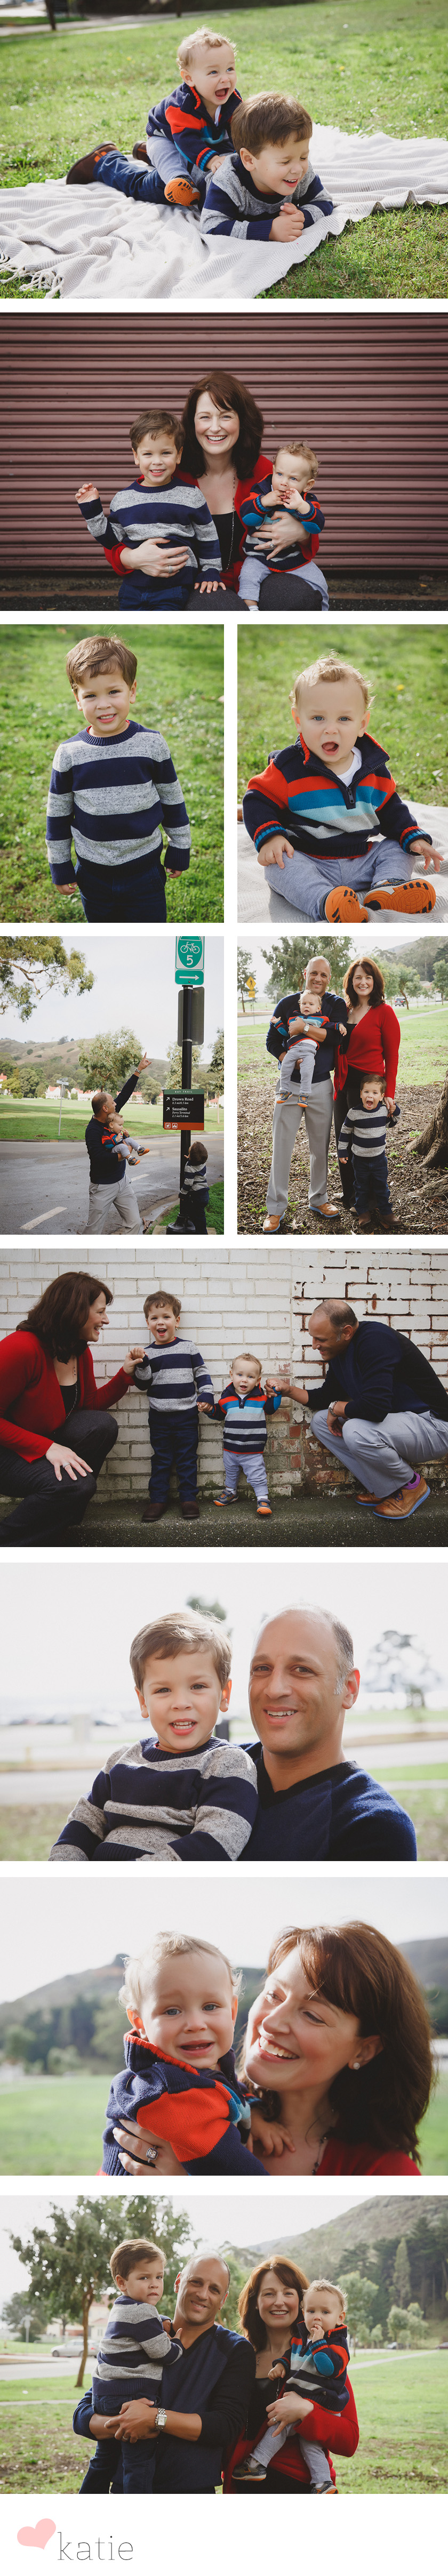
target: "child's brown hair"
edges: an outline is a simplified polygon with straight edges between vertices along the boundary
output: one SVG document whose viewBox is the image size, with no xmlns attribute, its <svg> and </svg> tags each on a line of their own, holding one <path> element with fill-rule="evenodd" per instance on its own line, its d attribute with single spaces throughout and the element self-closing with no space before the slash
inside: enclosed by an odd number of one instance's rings
<svg viewBox="0 0 448 2576">
<path fill-rule="evenodd" d="M 141 412 L 131 426 L 129 435 L 134 455 L 143 437 L 148 434 L 156 435 L 160 431 L 165 431 L 171 434 L 177 454 L 181 454 L 183 443 L 183 434 L 179 418 L 170 411 L 159 409 L 147 410 Z"/>
<path fill-rule="evenodd" d="M 189 1163 L 195 1165 L 208 1161 L 208 1149 L 199 1140 L 190 1147 L 188 1157 Z"/>
<path fill-rule="evenodd" d="M 115 2282 L 118 2274 L 126 2280 L 130 2272 L 138 2262 L 150 2257 L 155 2261 L 160 2261 L 165 2265 L 166 2257 L 162 2249 L 149 2240 L 142 2238 L 125 2240 L 114 2249 L 109 2260 L 109 2267 Z"/>
<path fill-rule="evenodd" d="M 144 1302 L 143 1310 L 147 1321 L 152 1310 L 167 1305 L 171 1308 L 177 1321 L 181 1315 L 181 1301 L 172 1292 L 161 1289 L 150 1293 Z"/>
<path fill-rule="evenodd" d="M 68 652 L 66 659 L 67 675 L 74 694 L 88 676 L 94 678 L 117 667 L 128 686 L 132 686 L 137 673 L 137 656 L 118 636 L 112 634 L 107 636 L 91 636 L 83 639 Z"/>
<path fill-rule="evenodd" d="M 136 1689 L 142 1691 L 146 1664 L 151 1657 L 175 1657 L 183 1651 L 210 1650 L 220 1684 L 223 1690 L 229 1677 L 231 1666 L 231 1643 L 221 1624 L 206 1616 L 187 1610 L 166 1614 L 142 1628 L 132 1641 L 130 1652 L 130 1665 Z"/>
<path fill-rule="evenodd" d="M 312 118 L 299 101 L 291 97 L 274 93 L 259 93 L 238 105 L 232 117 L 231 126 L 232 143 L 236 151 L 246 150 L 256 156 L 269 144 L 282 144 L 292 136 L 298 141 L 312 136 Z"/>
</svg>

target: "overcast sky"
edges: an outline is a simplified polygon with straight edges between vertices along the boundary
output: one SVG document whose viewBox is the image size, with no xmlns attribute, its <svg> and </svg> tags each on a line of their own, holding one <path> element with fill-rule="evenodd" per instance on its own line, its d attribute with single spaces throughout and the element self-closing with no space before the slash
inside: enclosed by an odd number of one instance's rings
<svg viewBox="0 0 448 2576">
<path fill-rule="evenodd" d="M 434 1554 L 424 1557 L 422 1578 L 415 1556 L 382 1557 L 380 1579 L 373 1582 L 368 1555 L 355 1552 L 320 1563 L 315 1553 L 302 1551 L 300 1561 L 253 1558 L 251 1553 L 185 1556 L 168 1549 L 155 1560 L 137 1557 L 117 1599 L 117 1576 L 113 1562 L 102 1559 L 100 1595 L 97 1567 L 81 1557 L 74 1563 L 27 1562 L 25 1591 L 23 1565 L 0 1563 L 0 1632 L 2 1640 L 2 1695 L 20 1706 L 95 1711 L 95 1707 L 135 1715 L 138 1734 L 138 1709 L 129 1668 L 131 1638 L 143 1623 L 198 1596 L 210 1609 L 217 1598 L 226 1613 L 233 1639 L 233 1704 L 236 1715 L 246 1714 L 249 1657 L 261 1618 L 300 1600 L 322 1605 L 348 1624 L 354 1634 L 355 1662 L 365 1668 L 371 1647 L 386 1628 L 412 1630 L 443 1678 L 448 1672 L 445 1575 Z M 360 1693 L 360 1707 L 369 1705 L 369 1697 Z"/>
<path fill-rule="evenodd" d="M 165 1878 L 150 1879 L 131 1867 L 128 1880 L 110 1880 L 107 1871 L 87 1873 L 81 1887 L 79 1873 L 39 1874 L 34 1901 L 31 1887 L 9 1878 L 0 1885 L 0 2002 L 14 1999 L 56 1978 L 105 1963 L 119 1954 L 145 1950 L 158 1930 L 195 1932 L 200 1939 L 212 1939 L 237 1967 L 264 1964 L 273 1938 L 286 1924 L 341 1923 L 358 1914 L 398 1942 L 440 1935 L 448 1940 L 448 1885 L 446 1880 L 409 1872 L 409 1877 L 352 1879 L 339 1868 L 332 1874 L 261 1879 L 220 1873 L 217 1885 L 171 1868 Z"/>
<path fill-rule="evenodd" d="M 178 988 L 175 984 L 175 936 L 168 931 L 163 937 L 139 939 L 122 929 L 117 938 L 111 930 L 105 938 L 86 936 L 79 930 L 71 934 L 59 933 L 67 952 L 78 948 L 96 977 L 92 990 L 81 996 L 75 992 L 64 995 L 60 988 L 46 993 L 33 1012 L 31 1019 L 23 1023 L 17 1010 L 9 1009 L 1 1024 L 1 1047 L 6 1047 L 10 1039 L 47 1043 L 64 1038 L 90 1040 L 95 1034 L 129 1026 L 141 1041 L 141 1050 L 155 1057 L 164 1056 L 170 1044 L 177 1040 L 177 1006 Z M 223 1025 L 223 939 L 205 934 L 205 1054 L 211 1054 L 217 1029 Z"/>
<path fill-rule="evenodd" d="M 233 2197 L 232 2185 L 224 2197 L 210 2181 L 206 2199 L 201 2192 L 197 2199 L 192 2192 L 182 2194 L 182 2211 L 190 2214 L 195 2237 L 203 2230 L 202 2247 L 215 2247 L 228 2241 L 243 2246 L 266 2242 L 270 2238 L 277 2251 L 283 2241 L 286 2254 L 288 2239 L 339 2216 L 358 2205 L 364 2196 L 350 2186 L 349 2198 L 327 2194 L 326 2183 L 322 2182 L 319 2202 L 310 2194 L 280 2195 L 269 2186 L 249 2198 Z M 51 2206 L 55 2199 L 69 2212 L 75 2204 L 77 2194 L 62 2197 L 53 2191 L 49 2197 L 33 2193 L 13 2198 L 8 2191 L 0 2200 L 0 2305 L 16 2291 L 25 2292 L 28 2275 L 25 2268 L 9 2245 L 9 2230 L 27 2241 L 34 2226 L 45 2227 L 49 2224 Z M 26 2361 L 24 2352 L 24 2386 L 26 2382 Z M 87 2188 L 83 2177 L 82 2190 Z"/>
</svg>

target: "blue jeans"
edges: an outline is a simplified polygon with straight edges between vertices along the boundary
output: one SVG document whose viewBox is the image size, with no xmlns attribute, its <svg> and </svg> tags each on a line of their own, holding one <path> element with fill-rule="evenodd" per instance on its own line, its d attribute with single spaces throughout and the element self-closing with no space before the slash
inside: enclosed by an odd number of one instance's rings
<svg viewBox="0 0 448 2576">
<path fill-rule="evenodd" d="M 137 162 L 118 152 L 111 151 L 104 155 L 95 172 L 95 180 L 109 188 L 139 200 L 165 202 L 164 184 L 156 169 L 150 166 L 146 170 L 141 162 Z"/>
<path fill-rule="evenodd" d="M 81 2486 L 80 2492 L 90 2491 L 99 2494 L 108 2494 L 113 2481 L 117 2476 L 117 2470 L 120 2470 L 120 2490 L 122 2485 L 121 2466 L 121 2444 L 116 2443 L 114 2438 L 102 2440 L 97 2444 Z"/>
<path fill-rule="evenodd" d="M 333 888 L 348 884 L 361 899 L 377 886 L 409 883 L 412 877 L 412 854 L 404 852 L 400 845 L 389 839 L 373 844 L 364 856 L 317 861 L 297 848 L 292 859 L 285 857 L 283 871 L 275 865 L 265 867 L 265 878 L 272 889 L 306 918 L 317 920 L 324 917 L 326 897 Z M 282 826 L 279 821 L 278 830 L 284 829 L 288 838 L 288 824 Z"/>
<path fill-rule="evenodd" d="M 122 2446 L 123 2478 L 123 2493 L 147 2493 L 152 2490 L 156 2459 L 157 2438 L 151 2441 L 140 2439 L 134 2444 L 123 2439 Z"/>
<path fill-rule="evenodd" d="M 146 870 L 143 863 L 137 873 L 131 864 L 117 869 L 93 865 L 83 860 L 76 867 L 76 878 L 85 916 L 88 921 L 137 922 L 166 922 L 165 877 L 163 867 L 149 860 Z"/>
<path fill-rule="evenodd" d="M 358 1214 L 367 1212 L 373 1200 L 380 1214 L 390 1210 L 391 1204 L 388 1182 L 387 1156 L 385 1152 L 380 1156 L 370 1161 L 355 1153 L 352 1154 L 352 1161 L 355 1201 L 356 1210 Z"/>
<path fill-rule="evenodd" d="M 197 1409 L 183 1417 L 172 1414 L 160 1415 L 152 1405 L 149 1411 L 149 1426 L 153 1453 L 150 1484 L 150 1497 L 152 1502 L 164 1503 L 168 1500 L 171 1469 L 176 1465 L 180 1503 L 197 1499 L 197 1455 L 199 1428 Z"/>
</svg>

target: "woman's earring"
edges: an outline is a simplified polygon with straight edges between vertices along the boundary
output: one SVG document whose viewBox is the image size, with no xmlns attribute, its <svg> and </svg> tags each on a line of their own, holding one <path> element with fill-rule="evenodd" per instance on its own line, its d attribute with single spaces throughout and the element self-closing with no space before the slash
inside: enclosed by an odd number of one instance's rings
<svg viewBox="0 0 448 2576">
<path fill-rule="evenodd" d="M 353 2061 L 352 2071 L 360 2071 L 360 2060 L 355 2060 L 357 2061 Z"/>
</svg>

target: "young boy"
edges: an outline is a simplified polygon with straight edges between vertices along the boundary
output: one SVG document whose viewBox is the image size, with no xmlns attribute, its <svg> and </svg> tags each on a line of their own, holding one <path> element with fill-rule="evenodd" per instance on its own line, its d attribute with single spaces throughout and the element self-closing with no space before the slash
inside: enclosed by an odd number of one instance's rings
<svg viewBox="0 0 448 2576">
<path fill-rule="evenodd" d="M 142 411 L 130 427 L 130 440 L 137 471 L 136 479 L 113 495 L 109 514 L 104 513 L 98 488 L 92 481 L 79 486 L 75 498 L 91 532 L 119 576 L 125 570 L 126 578 L 120 584 L 119 605 L 147 610 L 184 606 L 201 571 L 204 583 L 213 591 L 219 586 L 221 558 L 215 525 L 197 484 L 183 480 L 180 467 L 183 443 L 182 425 L 172 412 L 155 409 Z M 157 547 L 156 566 L 147 560 Z"/>
<path fill-rule="evenodd" d="M 217 1720 L 227 1714 L 231 1692 L 231 1647 L 219 1624 L 188 1610 L 155 1619 L 134 1637 L 129 1656 L 144 1729 L 143 1740 L 120 1748 L 94 1782 L 88 1798 L 79 1801 L 50 1854 L 50 1859 L 117 1861 L 154 1859 L 173 1861 L 238 1859 L 249 1837 L 258 1804 L 254 1764 L 245 1751 L 213 1734 Z"/>
<path fill-rule="evenodd" d="M 183 39 L 176 54 L 182 83 L 149 112 L 146 141 L 135 144 L 131 161 L 113 144 L 97 146 L 68 172 L 67 184 L 89 184 L 99 181 L 137 199 L 174 203 L 187 208 L 203 203 L 207 176 L 220 166 L 222 156 L 231 150 L 231 117 L 241 95 L 235 88 L 235 50 L 225 37 L 202 26 Z M 145 163 L 145 170 L 136 169 L 135 163 Z"/>
<path fill-rule="evenodd" d="M 150 1483 L 150 1497 L 142 1516 L 144 1522 L 158 1521 L 167 1510 L 171 1468 L 176 1464 L 182 1517 L 185 1521 L 199 1518 L 197 1495 L 197 1456 L 200 1414 L 214 1414 L 214 1390 L 209 1372 L 195 1341 L 178 1333 L 182 1301 L 160 1288 L 149 1295 L 144 1304 L 145 1317 L 151 1328 L 151 1343 L 135 1374 L 135 1383 L 142 1392 L 149 1390 L 149 1426 L 153 1456 Z"/>
<path fill-rule="evenodd" d="M 286 2133 L 275 2124 L 266 2125 L 256 2102 L 252 2105 L 236 2075 L 233 2042 L 241 1978 L 234 1976 L 229 1961 L 215 1946 L 187 1934 L 160 1934 L 144 1954 L 126 1961 L 125 1981 L 118 1998 L 126 2007 L 132 2031 L 124 2036 L 126 2069 L 112 2079 L 103 2138 L 103 2173 L 123 2175 L 116 2132 L 130 2120 L 151 2137 L 146 2162 L 156 2165 L 157 2140 L 170 2144 L 182 2168 L 190 2172 L 263 2174 L 264 2169 L 247 2144 L 252 2133 L 270 2154 L 283 2144 Z"/>
<path fill-rule="evenodd" d="M 163 2294 L 165 2256 L 160 2248 L 143 2238 L 126 2240 L 113 2250 L 109 2266 L 118 2294 L 108 2320 L 92 2374 L 93 2416 L 108 2425 L 108 2432 L 101 2434 L 81 2491 L 94 2487 L 96 2492 L 108 2492 L 120 2458 L 120 2448 L 114 2437 L 122 2405 L 142 2397 L 157 2406 L 161 2389 L 162 2369 L 178 2360 L 181 2346 L 167 2334 L 158 2314 L 158 2306 Z M 156 2452 L 156 2439 L 140 2439 L 134 2445 L 122 2434 L 121 2453 L 124 2492 L 148 2492 L 152 2485 Z"/>
<path fill-rule="evenodd" d="M 338 1156 L 342 1165 L 348 1161 L 348 1149 L 351 1144 L 356 1213 L 361 1230 L 369 1231 L 372 1213 L 377 1215 L 384 1230 L 393 1230 L 394 1223 L 388 1183 L 388 1174 L 385 1144 L 388 1121 L 385 1078 L 370 1074 L 365 1077 L 360 1087 L 361 1096 L 359 1105 L 348 1109 L 339 1135 Z"/>
<path fill-rule="evenodd" d="M 266 1471 L 263 1454 L 267 1439 L 267 1419 L 280 1408 L 281 1392 L 273 1389 L 269 1380 L 265 1391 L 260 1383 L 261 1361 L 252 1354 L 243 1352 L 232 1363 L 230 1380 L 214 1407 L 215 1419 L 224 1423 L 223 1456 L 225 1482 L 223 1491 L 215 1500 L 215 1507 L 219 1508 L 236 1502 L 239 1471 L 241 1469 L 249 1485 L 253 1487 L 257 1503 L 257 1517 L 271 1516 Z"/>
<path fill-rule="evenodd" d="M 265 772 L 252 778 L 243 801 L 243 819 L 269 883 L 305 919 L 363 923 L 380 911 L 415 913 L 431 912 L 435 902 L 435 888 L 411 877 L 415 857 L 430 865 L 431 838 L 423 833 L 402 800 L 389 773 L 386 754 L 368 733 L 369 685 L 358 669 L 331 651 L 299 673 L 292 694 L 292 714 L 299 742 L 273 755 Z M 442 852 L 431 849 L 435 871 L 442 865 Z M 385 838 L 372 844 L 372 833 Z"/>
<path fill-rule="evenodd" d="M 273 2366 L 269 2377 L 285 2378 L 284 2394 L 288 2391 L 316 2399 L 321 2407 L 327 2407 L 331 2413 L 342 2413 L 348 2402 L 346 2379 L 349 2351 L 345 2320 L 345 2298 L 341 2289 L 325 2279 L 312 2281 L 302 2295 L 303 2327 L 299 2321 L 292 2337 L 288 2372 L 286 2379 L 282 2363 Z M 265 2480 L 267 2467 L 287 2440 L 290 2430 L 288 2425 L 278 2428 L 274 2423 L 261 2438 L 259 2443 L 234 2472 L 234 2477 L 241 2482 L 261 2482 Z M 328 2458 L 321 2444 L 309 2439 L 296 2426 L 299 2447 L 310 2473 L 312 2492 L 334 2493 Z"/>
<path fill-rule="evenodd" d="M 294 243 L 306 229 L 334 211 L 333 204 L 309 163 L 309 141 L 313 131 L 311 116 L 297 100 L 274 93 L 260 94 L 237 106 L 231 122 L 233 152 L 224 160 L 221 171 L 210 178 L 199 224 L 204 238 L 236 235 L 240 240 Z"/>
<path fill-rule="evenodd" d="M 268 474 L 256 490 L 240 506 L 240 516 L 246 530 L 245 549 L 238 594 L 254 614 L 258 606 L 260 588 L 270 572 L 286 570 L 300 577 L 321 590 L 323 610 L 329 607 L 327 582 L 316 561 L 319 543 L 319 533 L 325 523 L 318 501 L 309 498 L 318 473 L 318 460 L 312 448 L 298 438 L 288 438 L 277 454 L 270 479 Z M 296 534 L 291 528 L 291 541 L 277 559 L 268 553 L 269 539 L 282 524 L 285 514 L 297 522 Z"/>
<path fill-rule="evenodd" d="M 208 1152 L 204 1144 L 198 1140 L 190 1148 L 184 1167 L 183 1186 L 179 1201 L 179 1216 L 173 1225 L 167 1228 L 168 1233 L 194 1232 L 207 1235 L 206 1210 L 209 1200 L 209 1190 L 207 1184 L 207 1172 Z"/>
<path fill-rule="evenodd" d="M 137 656 L 116 636 L 85 638 L 69 651 L 65 666 L 78 709 L 85 719 L 84 730 L 59 744 L 54 754 L 48 799 L 46 837 L 52 883 L 64 893 L 72 895 L 77 885 L 87 921 L 166 921 L 165 874 L 176 879 L 189 865 L 190 827 L 179 781 L 163 734 L 131 719 L 130 710 L 136 695 Z M 165 864 L 162 859 L 162 826 L 169 838 Z"/>
</svg>

